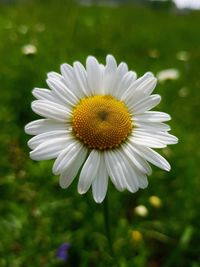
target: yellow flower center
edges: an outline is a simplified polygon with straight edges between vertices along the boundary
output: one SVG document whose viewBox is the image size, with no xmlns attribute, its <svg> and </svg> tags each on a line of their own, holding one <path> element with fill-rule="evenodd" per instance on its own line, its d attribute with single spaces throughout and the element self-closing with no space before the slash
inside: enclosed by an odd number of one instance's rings
<svg viewBox="0 0 200 267">
<path fill-rule="evenodd" d="M 110 149 L 119 146 L 127 137 L 131 131 L 132 125 L 131 116 L 125 104 L 116 99 L 110 95 L 98 95 L 82 99 L 75 108 L 73 113 L 72 122 L 73 131 L 78 138 L 92 149 L 101 149 L 99 150 Z"/>
</svg>

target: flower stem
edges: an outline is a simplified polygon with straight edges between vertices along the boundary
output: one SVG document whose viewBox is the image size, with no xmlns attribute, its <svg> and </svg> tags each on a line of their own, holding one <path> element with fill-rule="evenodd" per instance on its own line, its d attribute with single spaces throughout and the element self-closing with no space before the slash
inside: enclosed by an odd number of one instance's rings
<svg viewBox="0 0 200 267">
<path fill-rule="evenodd" d="M 110 251 L 110 254 L 113 259 L 114 259 L 114 254 L 112 244 L 112 240 L 110 226 L 110 219 L 109 208 L 108 193 L 107 194 L 104 200 L 103 205 L 104 218 L 105 230 L 107 238 Z"/>
<path fill-rule="evenodd" d="M 111 219 L 109 211 L 109 206 L 108 191 L 107 194 L 104 200 L 103 205 L 104 220 L 105 228 L 105 233 L 108 241 L 109 251 L 110 249 L 110 254 L 112 262 L 112 264 L 111 266 L 115 267 L 119 267 L 119 264 L 113 249 L 113 242 L 111 228 Z"/>
</svg>

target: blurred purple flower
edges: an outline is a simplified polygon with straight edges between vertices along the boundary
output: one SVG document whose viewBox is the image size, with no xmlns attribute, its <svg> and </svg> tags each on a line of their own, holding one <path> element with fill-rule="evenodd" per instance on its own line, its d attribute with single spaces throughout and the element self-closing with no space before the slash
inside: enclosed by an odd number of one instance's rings
<svg viewBox="0 0 200 267">
<path fill-rule="evenodd" d="M 56 254 L 57 258 L 63 261 L 67 261 L 68 257 L 68 249 L 69 249 L 71 245 L 68 243 L 65 243 L 61 244 L 57 250 Z"/>
</svg>

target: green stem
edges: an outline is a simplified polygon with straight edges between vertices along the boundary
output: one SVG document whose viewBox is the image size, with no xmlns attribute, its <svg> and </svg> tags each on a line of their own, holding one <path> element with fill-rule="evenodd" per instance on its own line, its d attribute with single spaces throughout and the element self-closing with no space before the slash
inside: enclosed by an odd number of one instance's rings
<svg viewBox="0 0 200 267">
<path fill-rule="evenodd" d="M 111 266 L 118 267 L 119 267 L 119 265 L 115 256 L 113 248 L 112 236 L 111 229 L 111 223 L 109 209 L 109 205 L 108 192 L 104 200 L 103 205 L 104 218 L 105 230 L 106 235 L 108 242 L 110 253 L 110 257 L 111 255 L 113 265 Z"/>
<path fill-rule="evenodd" d="M 104 216 L 105 230 L 107 238 L 110 251 L 111 256 L 113 257 L 114 256 L 113 252 L 112 243 L 111 233 L 110 226 L 110 220 L 109 207 L 108 198 L 108 194 L 107 194 L 104 200 L 103 205 Z"/>
</svg>

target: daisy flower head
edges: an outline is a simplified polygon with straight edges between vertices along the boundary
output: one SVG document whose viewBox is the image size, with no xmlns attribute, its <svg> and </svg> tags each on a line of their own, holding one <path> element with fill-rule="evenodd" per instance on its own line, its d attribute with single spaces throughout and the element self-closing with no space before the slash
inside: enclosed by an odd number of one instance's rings
<svg viewBox="0 0 200 267">
<path fill-rule="evenodd" d="M 31 106 L 33 111 L 44 118 L 31 122 L 25 126 L 26 133 L 35 136 L 29 140 L 28 144 L 31 149 L 30 156 L 33 160 L 47 160 L 56 158 L 53 167 L 53 173 L 60 176 L 60 186 L 67 189 L 79 172 L 78 185 L 78 193 L 85 194 L 91 186 L 94 199 L 97 203 L 101 203 L 106 196 L 109 178 L 119 191 L 128 190 L 133 193 L 140 189 L 148 186 L 147 176 L 151 174 L 151 168 L 149 162 L 164 170 L 170 171 L 170 164 L 152 148 L 163 148 L 170 144 L 177 144 L 177 138 L 169 133 L 170 127 L 163 122 L 170 120 L 170 116 L 164 112 L 149 111 L 160 102 L 161 98 L 158 94 L 151 94 L 156 85 L 156 79 L 153 74 L 149 72 L 138 78 L 135 72 L 128 70 L 127 64 L 123 62 L 118 65 L 113 56 L 107 55 L 105 65 L 99 63 L 95 57 L 89 56 L 86 61 L 86 68 L 79 62 L 74 62 L 73 66 L 66 64 L 61 65 L 61 74 L 53 72 L 48 73 L 47 82 L 50 89 L 35 88 L 32 93 L 37 100 L 33 101 Z"/>
</svg>

